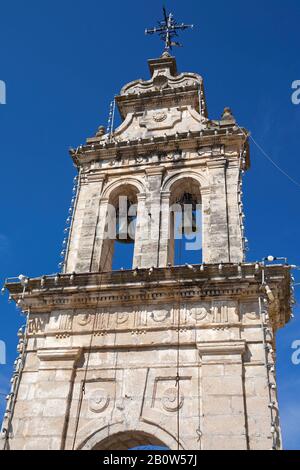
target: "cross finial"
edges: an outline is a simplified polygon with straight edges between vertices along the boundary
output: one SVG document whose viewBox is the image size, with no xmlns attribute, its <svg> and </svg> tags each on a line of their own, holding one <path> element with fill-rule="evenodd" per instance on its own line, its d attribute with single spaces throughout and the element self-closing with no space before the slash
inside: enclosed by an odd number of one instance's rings
<svg viewBox="0 0 300 470">
<path fill-rule="evenodd" d="M 157 33 L 164 42 L 165 44 L 164 51 L 167 52 L 172 49 L 173 46 L 181 47 L 181 44 L 173 39 L 178 36 L 178 31 L 183 30 L 190 28 L 193 28 L 193 25 L 187 25 L 183 23 L 180 24 L 176 22 L 172 13 L 167 14 L 165 6 L 163 9 L 163 13 L 164 17 L 163 21 L 158 21 L 158 27 L 151 29 L 146 29 L 144 34 L 153 34 Z"/>
</svg>

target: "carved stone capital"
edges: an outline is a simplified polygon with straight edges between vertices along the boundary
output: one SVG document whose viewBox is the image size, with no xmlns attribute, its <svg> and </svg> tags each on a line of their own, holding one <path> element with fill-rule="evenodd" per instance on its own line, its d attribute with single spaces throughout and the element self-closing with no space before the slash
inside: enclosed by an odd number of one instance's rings
<svg viewBox="0 0 300 470">
<path fill-rule="evenodd" d="M 158 176 L 163 175 L 165 171 L 165 167 L 164 166 L 160 166 L 158 167 L 146 168 L 145 171 L 148 177 L 149 176 Z"/>
</svg>

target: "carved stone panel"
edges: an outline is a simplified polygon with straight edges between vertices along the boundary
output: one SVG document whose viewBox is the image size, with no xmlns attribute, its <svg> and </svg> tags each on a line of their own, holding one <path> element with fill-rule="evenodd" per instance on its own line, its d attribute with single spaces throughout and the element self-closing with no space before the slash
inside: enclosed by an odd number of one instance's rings
<svg viewBox="0 0 300 470">
<path fill-rule="evenodd" d="M 34 335 L 39 333 L 43 333 L 45 330 L 46 325 L 48 321 L 49 316 L 44 314 L 40 315 L 30 315 L 28 322 L 28 334 L 30 335 Z"/>
<path fill-rule="evenodd" d="M 242 302 L 240 306 L 240 313 L 241 321 L 244 323 L 251 323 L 258 322 L 260 321 L 259 312 L 259 308 L 258 301 L 254 301 L 250 302 Z"/>
<path fill-rule="evenodd" d="M 148 131 L 173 128 L 176 123 L 181 121 L 182 117 L 182 113 L 174 107 L 172 110 L 164 109 L 156 110 L 152 110 L 146 111 L 140 121 L 140 127 L 146 127 Z"/>
<path fill-rule="evenodd" d="M 84 407 L 88 416 L 92 417 L 93 415 L 106 416 L 112 408 L 114 404 L 116 381 L 114 376 L 108 377 L 104 377 L 108 374 L 103 373 L 101 377 L 93 379 L 88 379 L 85 385 L 85 395 L 84 393 L 85 406 Z"/>
</svg>

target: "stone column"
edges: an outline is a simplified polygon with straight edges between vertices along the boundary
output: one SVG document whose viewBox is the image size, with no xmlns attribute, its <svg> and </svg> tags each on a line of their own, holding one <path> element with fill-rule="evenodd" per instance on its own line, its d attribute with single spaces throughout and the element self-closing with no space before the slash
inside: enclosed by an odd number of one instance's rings
<svg viewBox="0 0 300 470">
<path fill-rule="evenodd" d="M 95 237 L 93 250 L 92 257 L 92 271 L 97 272 L 103 270 L 108 263 L 107 262 L 109 257 L 108 252 L 111 248 L 111 244 L 114 243 L 114 240 L 110 240 L 106 238 L 106 229 L 109 215 L 108 212 L 108 198 L 101 198 L 99 205 L 99 216 L 97 222 L 97 226 L 95 232 Z M 115 224 L 115 221 L 112 222 Z"/>
<path fill-rule="evenodd" d="M 133 268 L 140 267 L 142 266 L 142 262 L 143 250 L 144 243 L 148 236 L 149 228 L 150 224 L 149 223 L 149 217 L 148 213 L 146 209 L 146 196 L 143 192 L 137 195 L 138 202 L 137 211 L 136 227 L 135 234 L 135 240 L 133 262 Z"/>
<path fill-rule="evenodd" d="M 171 221 L 170 214 L 170 192 L 165 191 L 161 193 L 161 212 L 160 216 L 161 218 L 160 229 L 159 252 L 159 267 L 167 267 L 168 262 L 172 262 L 174 249 L 171 245 L 174 245 L 174 241 L 170 239 L 171 235 L 171 229 L 170 225 Z"/>
<path fill-rule="evenodd" d="M 207 235 L 209 238 L 209 252 L 205 254 L 205 263 L 212 263 L 229 262 L 228 228 L 227 200 L 225 178 L 225 159 L 221 158 L 219 159 L 215 159 L 207 163 L 209 171 L 210 183 L 210 218 L 209 231 Z"/>
<path fill-rule="evenodd" d="M 52 349 L 44 349 L 38 350 L 37 354 L 40 362 L 35 392 L 32 400 L 36 408 L 41 410 L 38 416 L 33 415 L 29 422 L 25 432 L 25 449 L 38 450 L 59 450 L 64 448 L 64 441 L 66 434 L 68 422 L 68 416 L 74 378 L 75 365 L 80 356 L 81 348 L 70 348 L 66 349 L 58 348 Z"/>
<path fill-rule="evenodd" d="M 70 236 L 70 240 L 66 263 L 66 272 L 87 272 L 91 271 L 91 266 L 94 248 L 97 224 L 98 224 L 100 199 L 105 175 L 89 175 L 87 182 L 81 186 L 78 198 L 78 202 L 76 207 Z"/>
<path fill-rule="evenodd" d="M 228 227 L 230 246 L 230 261 L 234 263 L 239 263 L 243 261 L 243 248 L 241 228 L 241 221 L 239 208 L 238 195 L 239 189 L 238 185 L 239 177 L 239 161 L 230 161 L 228 168 L 226 170 L 226 181 L 227 195 L 228 217 Z"/>
<path fill-rule="evenodd" d="M 203 450 L 227 450 L 231 449 L 240 450 L 247 450 L 246 422 L 243 384 L 242 355 L 245 349 L 245 341 L 214 341 L 212 342 L 198 342 L 197 345 L 201 360 L 201 389 L 200 393 L 202 398 L 202 436 Z"/>
<path fill-rule="evenodd" d="M 142 227 L 140 227 L 139 232 L 140 245 L 139 249 L 140 259 L 140 267 L 145 268 L 149 268 L 153 266 L 157 267 L 159 263 L 159 241 L 161 221 L 160 206 L 160 195 L 162 176 L 164 171 L 164 167 L 156 167 L 146 170 L 148 182 L 148 191 L 146 196 L 143 221 L 144 219 L 144 227 L 148 224 L 147 217 L 149 221 L 149 230 L 145 237 L 143 233 L 141 233 Z"/>
<path fill-rule="evenodd" d="M 206 187 L 201 187 L 201 194 L 202 216 L 202 263 L 209 263 L 210 257 L 210 230 L 209 232 L 210 224 L 210 189 Z"/>
</svg>

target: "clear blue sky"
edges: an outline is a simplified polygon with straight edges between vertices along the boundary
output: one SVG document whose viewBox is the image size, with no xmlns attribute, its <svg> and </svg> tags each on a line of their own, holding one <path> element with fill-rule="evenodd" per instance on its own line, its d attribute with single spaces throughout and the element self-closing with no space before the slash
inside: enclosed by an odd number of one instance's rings
<svg viewBox="0 0 300 470">
<path fill-rule="evenodd" d="M 7 84 L 7 105 L 0 105 L 1 207 L 0 230 L 0 274 L 2 279 L 22 273 L 32 276 L 56 272 L 75 170 L 68 154 L 68 147 L 79 145 L 102 124 L 106 125 L 109 103 L 125 82 L 142 77 L 148 78 L 147 59 L 161 55 L 161 45 L 158 39 L 143 36 L 145 27 L 153 27 L 161 14 L 161 1 L 142 2 L 137 0 L 103 2 L 98 0 L 25 0 L 1 1 L 0 20 L 0 78 Z M 239 123 L 251 130 L 253 136 L 278 165 L 300 182 L 299 145 L 300 107 L 291 103 L 291 83 L 300 78 L 299 38 L 300 0 L 253 0 L 249 2 L 216 0 L 212 2 L 193 0 L 165 2 L 179 20 L 195 24 L 194 30 L 182 33 L 184 48 L 175 50 L 180 71 L 198 72 L 204 77 L 210 118 L 219 118 L 225 105 L 231 106 Z M 247 236 L 250 243 L 249 260 L 259 260 L 267 254 L 287 257 L 292 264 L 300 264 L 299 244 L 300 228 L 299 207 L 300 189 L 273 167 L 255 146 L 251 145 L 252 166 L 245 178 L 244 196 Z M 282 424 L 285 448 L 300 449 L 300 367 L 291 363 L 291 342 L 300 338 L 300 308 L 295 308 L 295 318 L 278 336 L 278 374 Z M 8 365 L 0 367 L 0 393 L 6 392 L 16 352 L 16 331 L 23 321 L 14 305 L 8 305 L 6 296 L 0 303 L 0 339 L 6 341 Z"/>
</svg>

